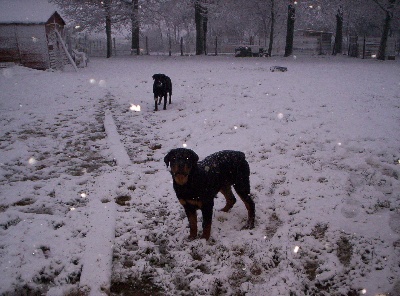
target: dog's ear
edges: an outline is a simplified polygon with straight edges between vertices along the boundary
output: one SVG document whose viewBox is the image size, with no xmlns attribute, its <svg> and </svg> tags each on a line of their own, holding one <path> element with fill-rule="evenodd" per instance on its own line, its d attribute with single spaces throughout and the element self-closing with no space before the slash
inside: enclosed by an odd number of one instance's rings
<svg viewBox="0 0 400 296">
<path fill-rule="evenodd" d="M 199 156 L 192 150 L 190 150 L 190 155 L 191 153 L 190 160 L 193 166 L 196 166 L 199 159 Z"/>
<path fill-rule="evenodd" d="M 173 151 L 171 151 L 164 157 L 164 161 L 168 169 L 169 166 L 171 153 Z"/>
<path fill-rule="evenodd" d="M 152 77 L 154 81 L 155 79 L 156 74 L 155 73 Z"/>
</svg>

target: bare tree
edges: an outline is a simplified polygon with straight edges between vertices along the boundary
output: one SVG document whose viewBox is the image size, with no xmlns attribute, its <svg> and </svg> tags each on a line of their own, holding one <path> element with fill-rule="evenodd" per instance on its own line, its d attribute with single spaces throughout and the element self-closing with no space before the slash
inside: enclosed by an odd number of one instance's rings
<svg viewBox="0 0 400 296">
<path fill-rule="evenodd" d="M 381 37 L 380 44 L 378 52 L 377 59 L 381 60 L 385 60 L 387 43 L 392 20 L 393 19 L 395 7 L 399 4 L 399 0 L 384 0 L 386 1 L 373 0 L 385 13 L 385 18 Z"/>
<path fill-rule="evenodd" d="M 103 5 L 105 12 L 106 35 L 107 37 L 107 58 L 110 58 L 112 55 L 112 35 L 111 26 L 112 22 L 111 20 L 112 16 L 111 5 L 111 1 L 113 0 L 105 0 L 100 3 Z"/>
<path fill-rule="evenodd" d="M 295 8 L 293 4 L 289 4 L 288 7 L 287 27 L 286 41 L 285 52 L 284 56 L 286 57 L 290 56 L 293 52 L 294 33 L 295 15 Z"/>
<path fill-rule="evenodd" d="M 395 28 L 390 29 L 390 25 L 398 21 L 394 16 L 398 12 L 399 0 L 307 0 L 303 1 L 285 0 L 233 0 L 227 1 L 211 0 L 58 0 L 50 0 L 60 6 L 65 14 L 83 28 L 93 31 L 105 31 L 107 38 L 107 57 L 111 56 L 111 35 L 122 26 L 131 32 L 132 45 L 132 54 L 139 53 L 139 44 L 140 34 L 147 32 L 161 38 L 157 38 L 159 48 L 163 48 L 163 40 L 167 35 L 171 37 L 171 42 L 176 45 L 181 38 L 188 44 L 195 43 L 196 54 L 207 54 L 207 39 L 217 35 L 220 42 L 228 41 L 241 43 L 250 39 L 254 42 L 258 36 L 259 42 L 264 39 L 264 46 L 268 48 L 268 54 L 271 55 L 275 44 L 282 41 L 277 37 L 286 35 L 285 56 L 293 55 L 294 26 L 305 29 L 325 30 L 332 32 L 336 31 L 333 54 L 341 53 L 343 49 L 342 41 L 344 35 L 355 34 L 376 34 L 381 27 L 377 20 L 377 11 L 382 13 L 385 17 L 382 34 L 379 58 L 384 58 L 388 36 L 392 32 L 398 32 Z"/>
<path fill-rule="evenodd" d="M 101 31 L 105 29 L 107 41 L 107 58 L 112 57 L 112 32 L 111 28 L 115 14 L 116 16 L 115 8 L 113 0 L 65 0 L 50 0 L 59 6 L 65 14 L 72 18 L 81 29 L 85 29 L 97 31 Z"/>
<path fill-rule="evenodd" d="M 275 30 L 276 18 L 276 5 L 275 7 L 276 0 L 258 0 L 249 4 L 247 8 L 248 14 L 256 16 L 256 18 L 253 18 L 255 22 L 255 26 L 260 28 L 259 32 L 259 37 L 263 37 L 265 40 L 264 46 L 267 46 L 267 40 L 269 40 L 268 45 L 268 55 L 271 56 L 273 47 Z M 242 7 L 245 5 L 243 2 Z"/>
<path fill-rule="evenodd" d="M 336 32 L 334 45 L 333 50 L 333 55 L 339 54 L 342 53 L 343 33 L 343 8 L 344 7 L 340 6 L 339 7 L 336 14 Z"/>
<path fill-rule="evenodd" d="M 276 20 L 275 13 L 275 0 L 270 0 L 270 30 L 269 41 L 268 52 L 268 56 L 271 56 L 272 54 L 273 45 L 274 41 L 275 25 Z"/>
<path fill-rule="evenodd" d="M 139 39 L 140 35 L 139 16 L 139 5 L 138 0 L 132 0 L 132 9 L 131 20 L 132 30 L 131 34 L 132 38 L 131 45 L 132 55 L 134 50 L 135 48 L 136 50 L 136 54 L 140 56 L 140 48 Z"/>
<path fill-rule="evenodd" d="M 196 55 L 206 54 L 205 48 L 206 48 L 207 25 L 208 19 L 208 12 L 206 0 L 196 0 L 194 3 L 195 13 L 196 35 Z"/>
</svg>

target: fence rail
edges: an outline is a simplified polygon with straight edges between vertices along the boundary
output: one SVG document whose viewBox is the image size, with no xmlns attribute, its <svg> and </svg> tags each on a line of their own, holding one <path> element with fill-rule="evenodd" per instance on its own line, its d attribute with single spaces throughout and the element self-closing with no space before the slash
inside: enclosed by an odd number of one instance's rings
<svg viewBox="0 0 400 296">
<path fill-rule="evenodd" d="M 182 38 L 177 42 L 160 41 L 150 40 L 146 37 L 141 40 L 140 54 L 163 55 L 195 55 L 195 44 Z M 294 49 L 293 54 L 298 55 L 328 55 L 332 53 L 332 41 L 326 36 L 308 36 L 300 35 L 294 37 Z M 356 38 L 351 36 L 343 39 L 343 53 L 351 56 L 363 58 L 370 58 L 377 54 L 379 47 L 380 38 L 372 37 L 360 37 Z M 69 36 L 66 41 L 70 50 L 75 49 L 84 52 L 89 56 L 94 57 L 102 57 L 106 56 L 107 50 L 107 43 L 105 38 L 90 38 L 86 36 L 73 37 Z M 231 39 L 216 38 L 211 40 L 209 39 L 207 45 L 207 54 L 234 54 L 237 47 L 248 44 L 248 42 L 240 42 L 236 39 L 234 43 Z M 137 49 L 131 50 L 131 40 L 123 38 L 113 38 L 112 47 L 112 52 L 113 56 L 125 56 L 137 54 Z M 388 56 L 393 56 L 400 53 L 399 45 L 394 38 L 389 38 L 386 52 Z M 274 44 L 273 55 L 283 55 L 285 46 L 283 39 L 275 39 Z M 266 42 L 259 41 L 259 46 L 267 48 Z"/>
</svg>

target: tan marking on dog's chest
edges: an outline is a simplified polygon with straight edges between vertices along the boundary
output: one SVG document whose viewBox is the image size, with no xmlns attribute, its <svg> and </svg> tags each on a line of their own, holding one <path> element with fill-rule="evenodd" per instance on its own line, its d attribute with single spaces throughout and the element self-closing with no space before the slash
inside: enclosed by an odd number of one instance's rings
<svg viewBox="0 0 400 296">
<path fill-rule="evenodd" d="M 188 204 L 187 203 L 196 207 L 200 209 L 202 208 L 202 202 L 198 200 L 189 200 L 179 199 L 180 204 L 184 206 L 184 205 Z"/>
</svg>

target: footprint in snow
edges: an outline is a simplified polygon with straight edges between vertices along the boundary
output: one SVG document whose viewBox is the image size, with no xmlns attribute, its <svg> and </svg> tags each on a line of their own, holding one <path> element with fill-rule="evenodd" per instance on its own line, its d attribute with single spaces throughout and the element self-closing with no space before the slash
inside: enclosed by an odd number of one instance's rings
<svg viewBox="0 0 400 296">
<path fill-rule="evenodd" d="M 391 214 L 390 216 L 389 225 L 392 230 L 393 231 L 400 235 L 400 212 L 398 211 L 396 212 Z"/>
<path fill-rule="evenodd" d="M 360 206 L 360 202 L 350 197 L 346 199 L 342 207 L 341 212 L 344 217 L 348 218 L 352 218 L 356 217 L 359 213 Z"/>
</svg>

